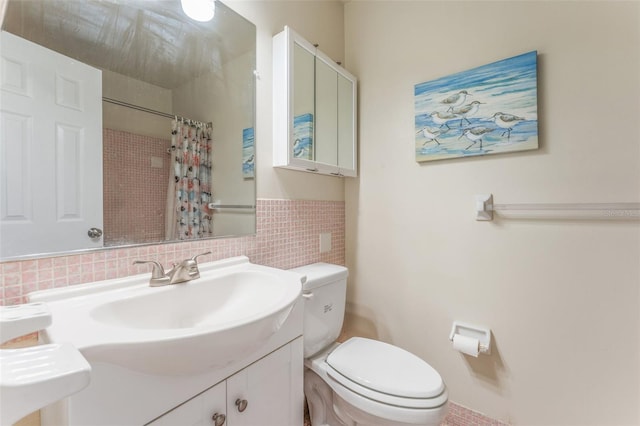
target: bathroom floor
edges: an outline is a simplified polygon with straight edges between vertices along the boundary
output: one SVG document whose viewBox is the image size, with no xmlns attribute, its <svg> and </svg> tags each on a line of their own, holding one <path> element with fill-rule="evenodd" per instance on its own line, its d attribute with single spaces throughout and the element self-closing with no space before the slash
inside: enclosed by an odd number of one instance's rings
<svg viewBox="0 0 640 426">
<path fill-rule="evenodd" d="M 458 404 L 450 403 L 449 407 L 449 411 L 441 426 L 508 426 L 508 424 L 492 419 L 481 414 L 457 405 Z M 305 400 L 304 426 L 312 426 L 309 415 L 308 407 Z"/>
</svg>

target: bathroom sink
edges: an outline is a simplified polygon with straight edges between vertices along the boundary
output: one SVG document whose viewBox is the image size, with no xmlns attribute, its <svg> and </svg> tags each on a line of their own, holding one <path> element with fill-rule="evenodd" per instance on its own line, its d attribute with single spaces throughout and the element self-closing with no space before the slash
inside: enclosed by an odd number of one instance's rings
<svg viewBox="0 0 640 426">
<path fill-rule="evenodd" d="M 222 329 L 238 326 L 267 315 L 273 311 L 277 311 L 286 306 L 296 297 L 295 288 L 276 276 L 257 271 L 240 271 L 205 280 L 164 287 L 164 291 L 150 291 L 138 295 L 101 304 L 90 311 L 90 315 L 97 321 L 113 326 L 140 329 L 199 329 L 209 328 Z"/>
<path fill-rule="evenodd" d="M 194 374 L 208 369 L 222 367 L 256 349 L 280 328 L 287 318 L 300 294 L 301 288 L 300 274 L 253 264 L 245 257 L 238 257 L 200 265 L 200 278 L 189 282 L 152 288 L 148 284 L 149 274 L 33 293 L 29 296 L 31 301 L 47 301 L 54 319 L 53 325 L 43 332 L 44 339 L 50 342 L 72 342 L 89 362 L 106 362 L 148 374 L 173 375 Z"/>
</svg>

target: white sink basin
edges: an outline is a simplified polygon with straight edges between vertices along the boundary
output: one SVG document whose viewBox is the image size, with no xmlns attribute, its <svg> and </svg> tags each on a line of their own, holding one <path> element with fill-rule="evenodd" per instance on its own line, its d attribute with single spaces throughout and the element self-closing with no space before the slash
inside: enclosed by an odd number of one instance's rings
<svg viewBox="0 0 640 426">
<path fill-rule="evenodd" d="M 166 375 L 184 375 L 221 367 L 256 349 L 278 330 L 287 318 L 300 294 L 301 288 L 300 275 L 287 271 L 251 264 L 245 256 L 200 265 L 200 278 L 186 283 L 157 287 L 147 285 L 150 274 L 33 293 L 29 296 L 31 301 L 47 301 L 53 316 L 53 325 L 43 332 L 45 339 L 51 342 L 70 342 L 76 346 L 90 363 L 101 362 L 115 364 L 144 373 Z"/>
<path fill-rule="evenodd" d="M 110 325 L 138 329 L 181 329 L 214 328 L 219 330 L 239 326 L 248 322 L 261 319 L 290 305 L 300 291 L 275 275 L 259 271 L 236 271 L 207 279 L 202 277 L 198 280 L 183 284 L 168 286 L 162 291 L 151 290 L 144 293 L 98 305 L 89 314 L 97 321 Z"/>
</svg>

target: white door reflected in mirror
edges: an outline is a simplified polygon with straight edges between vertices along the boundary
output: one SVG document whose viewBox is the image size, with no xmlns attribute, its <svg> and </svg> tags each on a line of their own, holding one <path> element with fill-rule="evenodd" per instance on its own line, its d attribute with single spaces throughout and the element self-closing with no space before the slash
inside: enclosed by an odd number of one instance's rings
<svg viewBox="0 0 640 426">
<path fill-rule="evenodd" d="M 3 31 L 1 35 L 1 58 L 3 71 L 7 70 L 0 92 L 2 129 L 0 139 L 2 153 L 0 197 L 1 208 L 0 225 L 0 258 L 22 256 L 44 251 L 71 250 L 102 247 L 102 238 L 89 236 L 87 230 L 91 228 L 103 229 L 102 157 L 102 79 L 100 70 Z"/>
</svg>

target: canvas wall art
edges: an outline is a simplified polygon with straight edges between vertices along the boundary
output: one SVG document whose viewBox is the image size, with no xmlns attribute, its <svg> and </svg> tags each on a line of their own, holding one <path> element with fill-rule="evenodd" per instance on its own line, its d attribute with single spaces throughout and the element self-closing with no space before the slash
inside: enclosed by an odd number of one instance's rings
<svg viewBox="0 0 640 426">
<path fill-rule="evenodd" d="M 243 129 L 243 142 L 242 151 L 243 155 L 242 166 L 242 170 L 243 178 L 248 179 L 254 178 L 255 174 L 255 142 L 254 127 Z"/>
<path fill-rule="evenodd" d="M 430 81 L 415 85 L 414 91 L 415 113 L 415 143 L 416 161 L 420 162 L 537 149 L 538 143 L 537 86 L 537 51 L 532 51 L 524 54 Z"/>
<path fill-rule="evenodd" d="M 294 157 L 310 160 L 313 160 L 313 114 L 309 113 L 294 116 L 294 140 L 293 153 Z"/>
</svg>

